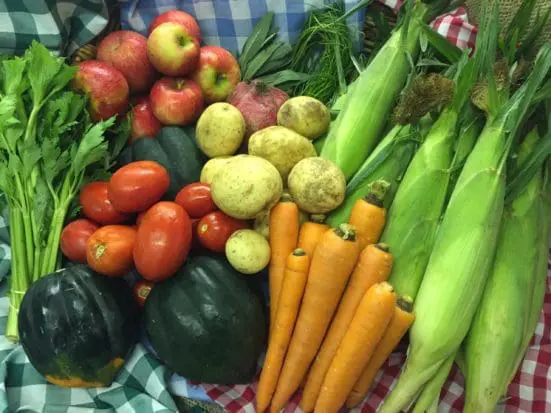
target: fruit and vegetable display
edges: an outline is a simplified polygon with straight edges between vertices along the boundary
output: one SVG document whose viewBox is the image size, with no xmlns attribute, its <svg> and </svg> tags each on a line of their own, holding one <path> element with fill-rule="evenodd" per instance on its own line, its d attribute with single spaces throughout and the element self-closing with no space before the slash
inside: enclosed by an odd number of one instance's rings
<svg viewBox="0 0 551 413">
<path fill-rule="evenodd" d="M 255 411 L 281 412 L 298 391 L 302 412 L 331 413 L 360 406 L 369 394 L 378 372 L 401 342 L 408 345 L 408 355 L 397 382 L 379 408 L 384 413 L 437 411 L 441 389 L 455 362 L 465 376 L 465 413 L 492 413 L 519 368 L 535 330 L 544 301 L 551 216 L 551 44 L 534 43 L 549 14 L 530 26 L 526 23 L 535 1 L 525 1 L 508 29 L 499 28 L 496 4 L 481 13 L 475 49 L 462 51 L 435 33 L 426 22 L 446 8 L 411 0 L 402 7 L 399 22 L 371 55 L 355 56 L 345 19 L 367 2 L 348 12 L 333 5 L 311 13 L 295 45 L 280 40 L 270 12 L 260 19 L 237 56 L 202 39 L 200 27 L 191 15 L 174 9 L 156 17 L 146 36 L 125 29 L 110 33 L 99 44 L 96 58 L 71 65 L 35 42 L 22 57 L 3 59 L 0 70 L 0 188 L 6 195 L 9 208 L 12 268 L 6 337 L 20 342 L 34 367 L 48 382 L 65 387 L 105 387 L 111 384 L 139 340 L 142 327 L 153 353 L 170 371 L 197 382 L 225 385 L 256 383 Z"/>
</svg>

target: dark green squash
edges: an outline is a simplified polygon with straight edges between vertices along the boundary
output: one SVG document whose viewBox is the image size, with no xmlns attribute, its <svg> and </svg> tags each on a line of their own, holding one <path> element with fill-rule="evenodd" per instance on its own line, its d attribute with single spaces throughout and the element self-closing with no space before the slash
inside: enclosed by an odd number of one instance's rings
<svg viewBox="0 0 551 413">
<path fill-rule="evenodd" d="M 79 264 L 57 271 L 38 280 L 31 285 L 24 296 L 19 312 L 18 323 L 21 344 L 33 367 L 50 382 L 65 387 L 102 387 L 109 386 L 136 343 L 139 332 L 139 312 L 129 287 L 123 279 L 104 277 L 93 272 L 89 267 Z"/>
<path fill-rule="evenodd" d="M 202 168 L 208 159 L 198 148 L 195 143 L 192 127 L 183 128 L 172 126 L 162 127 L 155 139 L 140 139 L 136 141 L 123 150 L 119 157 L 119 164 L 122 166 L 134 161 L 147 160 L 156 161 L 165 167 L 169 173 L 170 177 L 170 185 L 165 197 L 168 200 L 173 200 L 181 188 L 188 184 L 199 181 Z"/>
<path fill-rule="evenodd" d="M 146 331 L 152 346 L 160 360 L 170 369 L 186 378 L 206 383 L 227 384 L 248 383 L 254 379 L 258 360 L 265 344 L 267 330 L 264 311 L 258 296 L 250 290 L 242 276 L 233 269 L 224 257 L 203 255 L 190 258 L 177 275 L 154 286 L 146 302 L 144 315 Z"/>
</svg>

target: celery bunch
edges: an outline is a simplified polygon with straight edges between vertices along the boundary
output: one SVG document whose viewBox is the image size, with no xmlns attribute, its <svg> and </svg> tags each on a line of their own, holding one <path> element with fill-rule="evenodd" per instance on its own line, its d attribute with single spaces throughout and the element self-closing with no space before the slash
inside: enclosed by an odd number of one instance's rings
<svg viewBox="0 0 551 413">
<path fill-rule="evenodd" d="M 33 281 L 57 269 L 59 262 L 59 240 L 67 213 L 84 180 L 94 174 L 105 172 L 111 161 L 109 146 L 103 135 L 113 123 L 115 118 L 93 125 L 86 110 L 86 98 L 69 90 L 69 84 L 77 69 L 64 63 L 64 59 L 53 56 L 44 46 L 34 42 L 22 57 L 14 57 L 1 61 L 0 73 L 0 188 L 5 194 L 9 210 L 12 268 L 10 282 L 10 307 L 5 335 L 12 340 L 18 340 L 17 320 L 18 310 L 24 293 Z"/>
</svg>

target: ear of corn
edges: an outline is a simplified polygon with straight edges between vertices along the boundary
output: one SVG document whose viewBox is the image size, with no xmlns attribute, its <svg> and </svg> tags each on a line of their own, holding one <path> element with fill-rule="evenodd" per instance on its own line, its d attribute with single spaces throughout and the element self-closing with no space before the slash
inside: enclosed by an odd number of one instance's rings
<svg viewBox="0 0 551 413">
<path fill-rule="evenodd" d="M 465 412 L 480 413 L 492 413 L 509 383 L 508 379 L 516 367 L 516 358 L 522 344 L 525 321 L 532 295 L 531 282 L 537 268 L 538 220 L 538 198 L 541 187 L 541 174 L 536 174 L 522 193 L 504 210 L 494 263 L 484 290 L 481 301 L 466 339 L 465 354 L 467 366 Z M 519 161 L 530 153 L 539 138 L 537 131 L 533 131 L 526 138 L 522 145 Z"/>
<path fill-rule="evenodd" d="M 412 69 L 409 58 L 417 56 L 419 49 L 419 41 L 422 18 L 426 11 L 426 6 L 421 2 L 416 2 L 409 23 L 401 25 L 391 36 L 365 70 L 360 74 L 353 87 L 349 89 L 346 98 L 342 101 L 343 107 L 329 133 L 320 155 L 338 165 L 343 172 L 347 180 L 351 178 L 378 143 L 384 130 L 391 109 L 407 80 L 408 76 Z"/>
<path fill-rule="evenodd" d="M 487 52 L 486 48 L 491 48 L 491 30 L 478 37 L 477 44 L 478 48 L 473 60 L 469 61 L 465 54 L 458 63 L 454 81 L 455 95 L 452 101 L 447 104 L 415 155 L 405 174 L 389 212 L 386 227 L 382 238 L 387 244 L 392 245 L 396 262 L 389 280 L 397 292 L 415 298 L 428 263 L 440 219 L 445 207 L 455 174 L 471 151 L 481 128 L 478 122 L 471 122 L 458 134 L 458 121 L 461 113 L 470 119 L 477 119 L 469 109 L 468 99 L 471 89 L 485 63 L 492 58 L 492 54 Z"/>
<path fill-rule="evenodd" d="M 506 160 L 513 139 L 531 104 L 533 97 L 551 68 L 551 44 L 543 47 L 536 60 L 533 71 L 527 81 L 500 110 L 498 116 L 488 122 L 467 160 L 458 180 L 441 223 L 432 253 L 415 303 L 416 319 L 410 332 L 410 347 L 405 369 L 390 395 L 382 406 L 382 413 L 397 412 L 406 407 L 429 380 L 433 377 L 448 358 L 456 353 L 467 333 L 483 292 L 485 282 L 492 264 L 503 210 L 505 187 L 505 168 Z"/>
<path fill-rule="evenodd" d="M 537 254 L 537 262 L 530 287 L 530 296 L 524 326 L 522 342 L 516 357 L 515 367 L 507 383 L 511 382 L 525 355 L 535 331 L 542 310 L 546 288 L 548 269 L 549 245 L 549 237 L 551 230 L 551 183 L 550 179 L 551 169 L 551 160 L 548 160 L 544 168 L 542 189 L 538 196 L 538 231 Z M 551 135 L 548 134 L 544 139 L 550 139 Z"/>
<path fill-rule="evenodd" d="M 456 135 L 456 125 L 458 116 L 455 110 L 448 108 L 443 111 L 412 160 L 400 185 L 393 203 L 389 211 L 387 223 L 382 239 L 386 243 L 393 246 L 393 252 L 396 260 L 389 280 L 399 295 L 407 295 L 415 299 L 430 256 L 440 218 L 444 208 L 452 171 L 453 145 Z M 472 124 L 464 136 L 468 136 L 472 145 L 479 132 L 478 124 Z"/>
<path fill-rule="evenodd" d="M 342 204 L 328 216 L 326 223 L 332 227 L 336 227 L 341 224 L 347 222 L 355 202 L 368 194 L 372 183 L 380 179 L 387 181 L 390 185 L 385 197 L 384 203 L 385 207 L 388 207 L 394 196 L 398 187 L 398 182 L 405 171 L 416 149 L 416 143 L 409 138 L 412 133 L 412 127 L 409 125 L 405 126 L 397 125 L 389 132 L 369 157 L 353 179 L 348 185 L 346 198 Z"/>
</svg>

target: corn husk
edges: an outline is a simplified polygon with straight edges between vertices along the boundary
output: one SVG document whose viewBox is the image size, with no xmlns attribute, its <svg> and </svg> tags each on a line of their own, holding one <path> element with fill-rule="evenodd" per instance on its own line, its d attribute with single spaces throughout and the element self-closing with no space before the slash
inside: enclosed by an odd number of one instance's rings
<svg viewBox="0 0 551 413">
<path fill-rule="evenodd" d="M 427 9 L 423 2 L 416 2 L 408 24 L 403 24 L 393 32 L 390 38 L 380 50 L 364 71 L 360 74 L 353 87 L 349 88 L 346 98 L 341 101 L 343 106 L 330 130 L 322 150 L 320 156 L 333 162 L 343 171 L 348 182 L 377 145 L 386 126 L 390 112 L 396 100 L 403 88 L 412 69 L 410 62 L 411 58 L 415 59 L 420 50 L 419 43 L 422 19 Z"/>
<path fill-rule="evenodd" d="M 504 211 L 494 264 L 486 285 L 482 299 L 466 339 L 465 353 L 467 370 L 466 385 L 466 399 L 464 413 L 492 413 L 509 383 L 509 379 L 516 367 L 517 354 L 520 350 L 524 336 L 525 323 L 532 294 L 532 283 L 538 263 L 538 198 L 542 183 L 542 174 L 536 174 L 525 189 Z M 529 154 L 539 138 L 536 130 L 527 136 L 522 146 L 519 161 Z"/>
<path fill-rule="evenodd" d="M 448 377 L 454 362 L 454 356 L 452 355 L 445 361 L 437 372 L 427 384 L 416 401 L 413 409 L 413 413 L 437 413 L 441 390 Z"/>
<path fill-rule="evenodd" d="M 524 325 L 522 342 L 517 355 L 515 366 L 509 379 L 508 384 L 512 381 L 525 355 L 535 331 L 537 325 L 542 311 L 547 284 L 549 248 L 549 238 L 551 230 L 551 183 L 550 179 L 551 167 L 551 161 L 548 160 L 544 168 L 544 175 L 542 188 L 538 197 L 538 239 L 536 247 L 537 251 L 537 262 L 530 287 L 531 294 L 529 301 Z"/>
<path fill-rule="evenodd" d="M 389 280 L 398 294 L 405 294 L 415 299 L 429 260 L 440 219 L 445 206 L 452 172 L 452 162 L 454 158 L 453 145 L 457 135 L 456 126 L 458 115 L 454 109 L 446 109 L 434 125 L 414 157 L 400 185 L 388 215 L 386 227 L 381 239 L 393 248 L 394 264 Z M 472 123 L 468 129 L 463 131 L 463 137 L 467 137 L 471 149 L 480 131 L 477 123 Z"/>
<path fill-rule="evenodd" d="M 411 160 L 418 144 L 409 137 L 413 134 L 411 125 L 397 125 L 388 133 L 368 159 L 364 163 L 354 178 L 348 183 L 346 198 L 342 204 L 328 216 L 326 223 L 334 227 L 347 222 L 355 202 L 363 198 L 369 193 L 372 183 L 380 179 L 387 181 L 390 185 L 384 200 L 385 208 L 390 205 L 398 188 L 399 183 Z"/>
<path fill-rule="evenodd" d="M 416 319 L 410 331 L 410 347 L 405 368 L 393 390 L 382 406 L 381 413 L 398 412 L 407 407 L 422 388 L 438 371 L 448 358 L 457 352 L 468 331 L 482 295 L 488 274 L 492 264 L 504 205 L 506 161 L 514 137 L 531 104 L 533 97 L 551 68 L 551 45 L 546 44 L 539 53 L 534 69 L 527 81 L 503 107 L 496 118 L 489 120 L 472 152 L 469 156 L 455 186 L 436 238 L 435 244 L 415 304 Z"/>
</svg>

